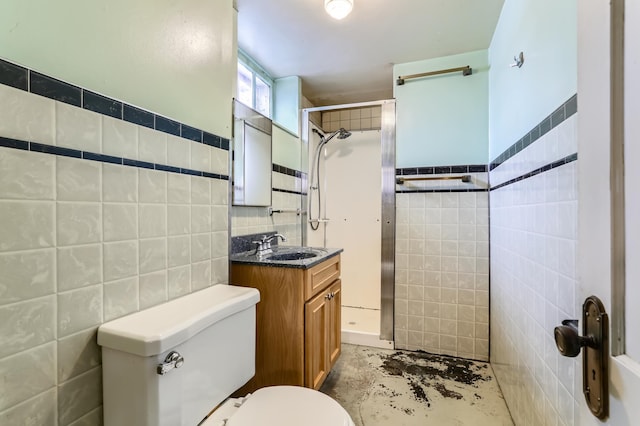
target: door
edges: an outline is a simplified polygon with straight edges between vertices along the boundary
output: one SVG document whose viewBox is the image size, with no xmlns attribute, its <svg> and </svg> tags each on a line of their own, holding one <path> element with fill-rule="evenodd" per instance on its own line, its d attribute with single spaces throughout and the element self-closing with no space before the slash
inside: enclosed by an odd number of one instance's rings
<svg viewBox="0 0 640 426">
<path fill-rule="evenodd" d="M 602 300 L 610 317 L 609 415 L 604 424 L 618 426 L 638 424 L 640 417 L 640 334 L 637 329 L 640 320 L 640 224 L 640 121 L 640 0 L 597 1 L 578 1 L 578 68 L 579 212 L 578 283 L 576 299 L 580 304 L 587 296 L 594 295 Z M 575 425 L 598 425 L 603 423 L 591 415 L 582 393 L 582 365 L 576 368 L 575 390 Z"/>
</svg>

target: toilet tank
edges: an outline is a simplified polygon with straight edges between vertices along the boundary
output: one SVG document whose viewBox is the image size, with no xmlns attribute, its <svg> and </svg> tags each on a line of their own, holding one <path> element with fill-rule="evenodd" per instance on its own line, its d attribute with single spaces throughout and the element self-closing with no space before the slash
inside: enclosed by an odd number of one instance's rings
<svg viewBox="0 0 640 426">
<path fill-rule="evenodd" d="M 172 425 L 195 426 L 218 404 L 249 380 L 255 374 L 255 306 L 260 297 L 256 289 L 223 285 L 217 285 L 104 324 L 98 329 L 98 344 L 102 346 L 102 357 L 104 416 L 106 426 L 159 426 Z M 184 361 L 179 368 L 170 368 L 171 364 L 159 369 L 170 352 L 177 352 Z"/>
</svg>

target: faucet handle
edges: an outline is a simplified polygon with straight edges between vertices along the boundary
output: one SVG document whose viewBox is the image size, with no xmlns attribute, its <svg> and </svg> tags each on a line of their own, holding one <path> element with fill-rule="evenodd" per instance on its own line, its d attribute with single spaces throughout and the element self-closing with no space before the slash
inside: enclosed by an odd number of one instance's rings
<svg viewBox="0 0 640 426">
<path fill-rule="evenodd" d="M 260 245 L 266 243 L 268 241 L 268 237 L 265 235 L 259 238 L 261 239 L 258 241 L 253 241 L 250 243 L 255 244 L 256 244 Z"/>
<path fill-rule="evenodd" d="M 251 243 L 256 245 L 256 249 L 257 251 L 261 251 L 265 249 L 266 241 L 263 235 L 263 238 L 259 241 L 251 241 L 253 242 Z"/>
<path fill-rule="evenodd" d="M 273 240 L 271 239 L 276 239 L 280 238 L 282 242 L 286 242 L 287 240 L 285 236 L 279 233 L 277 233 L 270 236 L 269 241 Z"/>
<path fill-rule="evenodd" d="M 260 239 L 260 241 L 252 241 L 253 244 L 256 244 L 256 253 L 261 253 L 270 252 L 271 245 L 270 242 L 272 237 L 269 237 L 265 235 L 263 235 Z"/>
</svg>

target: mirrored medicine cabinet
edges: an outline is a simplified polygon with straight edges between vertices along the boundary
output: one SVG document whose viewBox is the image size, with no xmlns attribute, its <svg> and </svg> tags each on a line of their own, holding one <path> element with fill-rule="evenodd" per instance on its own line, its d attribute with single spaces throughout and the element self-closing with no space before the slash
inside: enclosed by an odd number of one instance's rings
<svg viewBox="0 0 640 426">
<path fill-rule="evenodd" d="M 272 170 L 272 121 L 268 118 L 238 101 L 234 101 L 233 157 L 232 166 L 233 187 L 232 204 L 239 206 L 271 206 Z"/>
</svg>

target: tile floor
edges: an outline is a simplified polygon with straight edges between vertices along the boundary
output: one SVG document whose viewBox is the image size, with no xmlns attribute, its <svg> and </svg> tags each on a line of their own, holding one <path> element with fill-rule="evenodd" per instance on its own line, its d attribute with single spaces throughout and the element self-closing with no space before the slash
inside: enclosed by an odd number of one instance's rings
<svg viewBox="0 0 640 426">
<path fill-rule="evenodd" d="M 337 400 L 349 413 L 357 426 L 424 426 L 428 425 L 447 426 L 512 426 L 513 423 L 490 365 L 487 363 L 417 352 L 381 349 L 361 346 L 342 344 L 342 356 L 320 390 Z"/>
</svg>

